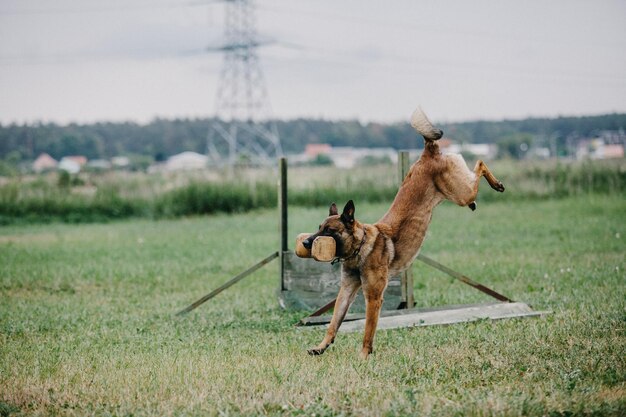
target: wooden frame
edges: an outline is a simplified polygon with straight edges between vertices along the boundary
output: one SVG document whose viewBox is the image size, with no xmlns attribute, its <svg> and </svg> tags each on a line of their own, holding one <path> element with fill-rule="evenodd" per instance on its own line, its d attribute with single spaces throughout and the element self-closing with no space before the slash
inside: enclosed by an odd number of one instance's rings
<svg viewBox="0 0 626 417">
<path fill-rule="evenodd" d="M 299 258 L 289 248 L 287 188 L 287 158 L 280 158 L 280 176 L 278 197 L 280 241 L 279 251 L 275 252 L 177 313 L 180 316 L 190 312 L 276 258 L 280 258 L 280 275 L 279 302 L 282 308 L 315 311 L 301 320 L 300 325 L 321 325 L 329 323 L 329 316 L 320 316 L 325 312 L 333 308 L 341 274 L 339 264 L 324 263 L 308 258 Z M 548 311 L 535 311 L 524 303 L 514 302 L 507 297 L 451 269 L 420 253 L 416 259 L 498 300 L 498 303 L 493 303 L 414 309 L 413 281 L 411 268 L 399 276 L 391 277 L 385 293 L 379 328 L 407 327 L 456 323 L 484 319 L 500 319 L 518 317 L 531 317 L 552 313 Z M 345 330 L 352 331 L 361 329 L 364 323 L 364 300 L 360 293 L 346 318 Z M 408 152 L 399 152 L 399 177 L 401 182 L 408 172 L 409 164 Z"/>
<path fill-rule="evenodd" d="M 516 317 L 532 317 L 550 313 L 549 311 L 535 311 L 525 303 L 517 302 L 420 253 L 416 259 L 496 299 L 497 303 L 489 303 L 455 306 L 445 306 L 433 308 L 415 308 L 412 268 L 409 268 L 399 276 L 391 277 L 385 293 L 381 315 L 380 326 L 387 328 L 445 324 L 449 324 L 484 319 L 500 319 Z M 279 303 L 283 308 L 313 311 L 309 316 L 302 319 L 300 325 L 327 325 L 330 316 L 321 316 L 327 311 L 333 308 L 339 285 L 341 272 L 339 264 L 321 263 L 309 258 L 299 258 L 289 248 L 287 189 L 287 159 L 281 158 L 279 166 L 280 174 L 279 188 L 280 236 L 280 276 Z M 360 329 L 363 325 L 365 307 L 362 294 L 359 293 L 346 320 L 351 323 L 344 326 L 348 331 Z M 401 151 L 398 158 L 398 175 L 400 184 L 404 179 L 410 167 L 409 152 Z"/>
<path fill-rule="evenodd" d="M 282 308 L 315 311 L 326 305 L 336 297 L 341 272 L 339 264 L 334 264 L 317 262 L 312 259 L 298 258 L 289 246 L 287 190 L 288 184 L 288 169 L 286 157 L 279 160 L 279 191 L 278 195 L 280 242 L 280 282 L 279 301 Z M 394 310 L 410 308 L 414 307 L 413 280 L 410 268 L 405 273 L 391 278 L 385 293 L 383 310 Z M 404 179 L 410 166 L 408 152 L 404 151 L 399 153 L 398 174 L 400 183 Z M 364 312 L 364 300 L 360 293 L 350 310 L 354 312 Z"/>
</svg>

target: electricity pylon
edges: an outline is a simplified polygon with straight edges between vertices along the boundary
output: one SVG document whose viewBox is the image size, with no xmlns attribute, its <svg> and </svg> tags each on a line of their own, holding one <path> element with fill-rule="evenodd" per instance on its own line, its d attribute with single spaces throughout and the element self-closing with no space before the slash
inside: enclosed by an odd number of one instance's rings
<svg viewBox="0 0 626 417">
<path fill-rule="evenodd" d="M 225 45 L 214 49 L 225 53 L 216 96 L 216 107 L 215 116 L 209 129 L 207 143 L 207 152 L 212 164 L 220 166 L 225 165 L 232 167 L 238 164 L 266 165 L 275 162 L 276 158 L 282 155 L 280 140 L 275 123 L 270 119 L 271 113 L 267 92 L 256 49 L 261 45 L 256 36 L 255 10 L 251 0 L 230 0 L 226 2 L 225 19 Z"/>
</svg>

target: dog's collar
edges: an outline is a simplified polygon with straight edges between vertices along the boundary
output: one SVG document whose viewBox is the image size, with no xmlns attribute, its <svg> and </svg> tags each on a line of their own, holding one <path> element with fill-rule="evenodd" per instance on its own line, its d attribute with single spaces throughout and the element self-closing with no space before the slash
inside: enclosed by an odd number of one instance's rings
<svg viewBox="0 0 626 417">
<path fill-rule="evenodd" d="M 337 263 L 338 262 L 344 262 L 348 260 L 352 259 L 358 256 L 362 247 L 365 242 L 366 238 L 366 232 L 364 227 L 363 230 L 363 237 L 360 243 L 358 248 L 350 255 L 346 257 L 342 258 L 340 257 L 336 257 L 331 261 L 331 265 L 333 265 Z"/>
</svg>

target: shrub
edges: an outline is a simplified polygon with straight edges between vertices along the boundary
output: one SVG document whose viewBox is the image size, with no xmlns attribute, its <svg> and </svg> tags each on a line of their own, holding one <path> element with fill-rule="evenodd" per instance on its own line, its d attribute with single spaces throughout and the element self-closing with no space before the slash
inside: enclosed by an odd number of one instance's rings
<svg viewBox="0 0 626 417">
<path fill-rule="evenodd" d="M 244 212 L 254 209 L 272 207 L 276 205 L 277 199 L 277 188 L 266 183 L 254 183 L 249 185 L 238 183 L 227 183 L 193 182 L 187 185 L 166 193 L 156 198 L 154 205 L 154 216 L 181 216 L 201 214 L 209 214 L 218 212 L 233 213 Z"/>
<path fill-rule="evenodd" d="M 28 183 L 14 180 L 0 187 L 0 223 L 61 221 L 68 222 L 89 222 L 132 217 L 171 217 L 225 213 L 239 213 L 261 208 L 275 207 L 277 203 L 277 186 L 269 181 L 245 182 L 239 181 L 213 182 L 198 180 L 165 192 L 154 191 L 162 187 L 153 185 L 143 177 L 142 182 L 135 179 L 104 183 L 91 195 L 81 194 L 72 189 L 73 183 L 68 173 L 60 175 L 56 183 L 47 182 L 42 178 Z M 493 172 L 503 181 L 508 191 L 503 194 L 489 192 L 483 182 L 479 199 L 485 201 L 496 201 L 535 198 L 557 198 L 583 194 L 626 194 L 626 171 L 623 161 L 558 164 L 546 163 L 537 164 L 521 163 L 498 167 L 496 163 Z M 331 181 L 323 185 L 293 187 L 288 191 L 289 204 L 307 206 L 325 206 L 333 201 L 342 205 L 348 198 L 360 202 L 391 202 L 397 191 L 397 186 L 391 181 L 375 176 L 344 176 L 340 182 L 333 175 Z"/>
</svg>

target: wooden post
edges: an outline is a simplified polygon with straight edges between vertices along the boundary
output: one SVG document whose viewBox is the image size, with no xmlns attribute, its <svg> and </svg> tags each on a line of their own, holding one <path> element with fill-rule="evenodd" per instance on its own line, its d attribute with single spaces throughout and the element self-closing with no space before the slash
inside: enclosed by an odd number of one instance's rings
<svg viewBox="0 0 626 417">
<path fill-rule="evenodd" d="M 415 303 L 414 302 L 413 283 L 412 266 L 408 266 L 410 267 L 402 274 L 401 278 L 402 300 L 405 304 L 405 308 L 413 308 Z M 409 153 L 408 151 L 400 151 L 398 155 L 398 171 L 400 184 L 403 182 L 410 168 Z"/>
<path fill-rule="evenodd" d="M 409 152 L 407 151 L 400 151 L 398 154 L 398 172 L 400 185 L 403 182 L 408 172 L 410 166 L 409 165 Z"/>
<path fill-rule="evenodd" d="M 279 254 L 280 256 L 280 289 L 281 291 L 285 290 L 284 279 L 284 262 L 283 255 L 288 249 L 288 217 L 287 184 L 287 160 L 285 157 L 281 157 L 279 161 L 279 189 L 278 196 L 279 218 L 280 246 Z"/>
</svg>

